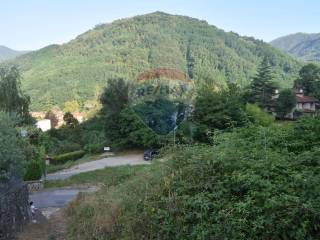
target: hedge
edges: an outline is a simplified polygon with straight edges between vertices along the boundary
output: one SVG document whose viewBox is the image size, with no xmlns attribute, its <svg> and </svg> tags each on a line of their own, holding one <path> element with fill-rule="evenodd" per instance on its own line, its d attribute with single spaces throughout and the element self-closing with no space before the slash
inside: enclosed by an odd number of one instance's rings
<svg viewBox="0 0 320 240">
<path fill-rule="evenodd" d="M 26 181 L 30 181 L 39 180 L 41 178 L 42 174 L 42 172 L 40 164 L 36 161 L 31 161 L 27 166 L 26 172 L 24 176 L 24 180 Z"/>
<path fill-rule="evenodd" d="M 50 163 L 55 164 L 53 165 L 62 164 L 68 161 L 73 161 L 78 159 L 84 156 L 85 155 L 85 151 L 81 150 L 77 151 L 76 151 L 63 154 L 52 157 Z"/>
</svg>

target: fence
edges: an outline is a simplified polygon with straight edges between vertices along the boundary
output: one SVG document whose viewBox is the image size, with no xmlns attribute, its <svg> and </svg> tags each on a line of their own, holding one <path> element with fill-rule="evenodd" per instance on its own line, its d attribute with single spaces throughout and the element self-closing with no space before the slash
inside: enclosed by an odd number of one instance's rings
<svg viewBox="0 0 320 240">
<path fill-rule="evenodd" d="M 22 230 L 23 226 L 29 221 L 30 217 L 30 210 L 28 196 L 28 192 L 27 185 L 21 182 L 17 182 L 4 185 L 0 185 L 0 240 L 11 240 L 15 239 L 16 233 Z"/>
</svg>

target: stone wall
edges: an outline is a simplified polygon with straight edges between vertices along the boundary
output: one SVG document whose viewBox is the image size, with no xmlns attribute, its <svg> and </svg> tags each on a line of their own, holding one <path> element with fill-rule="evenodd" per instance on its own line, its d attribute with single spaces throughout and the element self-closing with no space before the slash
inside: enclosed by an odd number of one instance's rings
<svg viewBox="0 0 320 240">
<path fill-rule="evenodd" d="M 29 221 L 30 217 L 30 212 L 28 191 L 27 186 L 21 182 L 12 184 L 8 184 L 5 186 L 0 186 L 0 240 L 11 240 L 15 239 L 16 233 L 22 230 L 23 226 Z"/>
</svg>

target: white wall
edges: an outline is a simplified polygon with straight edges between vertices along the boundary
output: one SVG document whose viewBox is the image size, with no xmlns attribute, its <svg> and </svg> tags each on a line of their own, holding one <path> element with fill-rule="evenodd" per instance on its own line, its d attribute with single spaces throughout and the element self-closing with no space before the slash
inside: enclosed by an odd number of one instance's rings
<svg viewBox="0 0 320 240">
<path fill-rule="evenodd" d="M 36 123 L 36 127 L 40 129 L 44 132 L 50 130 L 51 128 L 51 120 L 47 119 L 43 119 L 45 120 L 41 120 Z"/>
</svg>

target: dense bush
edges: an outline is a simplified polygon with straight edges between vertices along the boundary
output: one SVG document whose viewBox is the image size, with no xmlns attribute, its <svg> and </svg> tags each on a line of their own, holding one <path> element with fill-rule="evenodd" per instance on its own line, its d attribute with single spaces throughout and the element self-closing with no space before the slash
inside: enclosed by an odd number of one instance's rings
<svg viewBox="0 0 320 240">
<path fill-rule="evenodd" d="M 214 146 L 201 145 L 183 146 L 168 152 L 169 160 L 161 165 L 123 184 L 115 189 L 107 189 L 88 198 L 84 197 L 77 203 L 80 211 L 71 213 L 73 226 L 83 226 L 79 230 L 72 228 L 72 234 L 78 239 L 241 239 L 320 239 L 320 186 L 320 149 L 314 145 L 304 148 L 295 148 L 297 133 L 313 131 L 312 139 L 316 141 L 320 131 L 317 127 L 317 118 L 306 118 L 293 125 L 273 125 L 269 127 L 252 126 L 214 135 Z M 298 140 L 300 145 L 309 141 L 307 137 Z M 94 225 L 97 218 L 105 224 Z"/>
<path fill-rule="evenodd" d="M 250 121 L 255 124 L 257 125 L 264 126 L 266 127 L 271 125 L 274 121 L 274 117 L 270 114 L 267 113 L 260 108 L 259 107 L 258 105 L 254 104 L 247 104 L 246 107 L 246 112 Z"/>
<path fill-rule="evenodd" d="M 73 161 L 79 159 L 85 155 L 85 151 L 81 150 L 77 151 L 76 151 L 59 155 L 55 156 L 51 158 L 51 163 L 54 164 L 62 164 L 68 161 Z"/>
<path fill-rule="evenodd" d="M 0 112 L 0 184 L 8 181 L 14 177 L 21 178 L 23 175 L 23 170 L 26 159 L 24 153 L 22 146 L 21 140 L 18 136 L 18 133 L 14 127 L 13 121 L 7 113 Z"/>
<path fill-rule="evenodd" d="M 277 146 L 279 142 L 287 141 L 273 137 L 278 133 L 277 129 L 257 128 L 249 128 L 221 135 L 217 140 L 219 144 L 214 147 L 200 146 L 184 147 L 175 153 L 171 163 L 171 174 L 161 180 L 162 190 L 151 198 L 141 204 L 141 216 L 148 225 L 143 229 L 138 228 L 137 231 L 141 231 L 141 236 L 147 236 L 147 239 L 289 239 L 319 239 L 320 235 L 320 208 L 318 203 L 320 199 L 319 183 L 320 179 L 319 169 L 320 169 L 319 149 L 312 149 L 306 152 L 302 152 L 297 155 Z"/>
<path fill-rule="evenodd" d="M 42 171 L 40 163 L 37 161 L 32 161 L 28 163 L 26 170 L 26 172 L 24 176 L 24 180 L 27 181 L 39 180 L 42 176 Z"/>
</svg>

